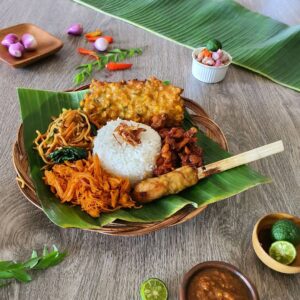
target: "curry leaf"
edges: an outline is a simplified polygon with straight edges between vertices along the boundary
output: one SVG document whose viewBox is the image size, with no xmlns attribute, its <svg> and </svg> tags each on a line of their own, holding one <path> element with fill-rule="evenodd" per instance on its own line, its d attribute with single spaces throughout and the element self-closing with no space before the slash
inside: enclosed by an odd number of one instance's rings
<svg viewBox="0 0 300 300">
<path fill-rule="evenodd" d="M 12 261 L 0 261 L 0 287 L 5 286 L 10 283 L 6 280 L 11 279 L 15 279 L 22 282 L 30 282 L 32 279 L 28 271 L 33 270 L 40 270 L 48 268 L 56 265 L 60 263 L 66 256 L 66 252 L 60 252 L 54 244 L 53 249 L 50 253 L 47 247 L 44 247 L 43 251 L 41 256 L 38 256 L 37 251 L 33 250 L 31 257 L 23 263 L 19 263 Z"/>
<path fill-rule="evenodd" d="M 94 70 L 100 70 L 104 69 L 106 64 L 111 61 L 116 62 L 122 61 L 135 55 L 139 55 L 143 53 L 141 48 L 132 48 L 130 49 L 116 49 L 110 50 L 103 54 L 97 54 L 99 58 L 99 59 L 87 64 L 82 64 L 76 67 L 76 69 L 80 71 L 74 75 L 73 82 L 77 85 L 83 82 L 92 75 Z"/>
</svg>

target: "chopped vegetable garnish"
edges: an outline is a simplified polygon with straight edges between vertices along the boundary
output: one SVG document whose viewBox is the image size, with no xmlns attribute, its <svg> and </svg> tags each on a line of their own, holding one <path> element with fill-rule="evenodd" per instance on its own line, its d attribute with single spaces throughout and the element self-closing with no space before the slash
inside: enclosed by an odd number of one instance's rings
<svg viewBox="0 0 300 300">
<path fill-rule="evenodd" d="M 97 35 L 96 37 L 92 37 L 86 38 L 88 42 L 94 42 L 99 38 Z"/>
<path fill-rule="evenodd" d="M 79 48 L 77 49 L 78 53 L 79 53 L 83 55 L 88 55 L 92 57 L 97 60 L 101 59 L 99 57 L 95 51 L 83 48 Z"/>
<path fill-rule="evenodd" d="M 110 63 L 106 64 L 106 69 L 110 71 L 114 71 L 121 70 L 130 69 L 132 66 L 132 64 L 128 63 L 124 63 L 108 62 Z"/>
<path fill-rule="evenodd" d="M 196 56 L 197 61 L 201 63 L 209 66 L 213 66 L 217 67 L 219 66 L 226 65 L 229 61 L 230 60 L 228 54 L 224 51 L 220 49 L 214 52 L 211 51 L 206 48 L 203 48 L 200 53 Z"/>
<path fill-rule="evenodd" d="M 113 37 L 111 36 L 103 36 L 103 38 L 107 40 L 109 44 L 110 42 L 110 44 L 113 43 Z"/>
<path fill-rule="evenodd" d="M 109 36 L 102 36 L 102 38 L 106 39 L 108 42 L 109 43 L 113 43 L 113 37 Z M 94 42 L 100 37 L 98 36 L 94 36 L 96 37 L 91 37 L 87 38 L 88 42 Z"/>
<path fill-rule="evenodd" d="M 97 37 L 96 38 L 102 35 L 102 33 L 98 28 L 96 31 L 87 33 L 85 34 L 85 38 L 88 39 L 93 38 Z"/>
<path fill-rule="evenodd" d="M 171 82 L 168 80 L 161 82 L 165 85 L 169 85 Z"/>
</svg>

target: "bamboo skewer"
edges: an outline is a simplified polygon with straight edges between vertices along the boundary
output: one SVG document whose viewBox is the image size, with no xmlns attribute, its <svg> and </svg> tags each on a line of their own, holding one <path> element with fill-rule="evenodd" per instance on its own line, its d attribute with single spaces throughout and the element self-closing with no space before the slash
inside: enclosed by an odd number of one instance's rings
<svg viewBox="0 0 300 300">
<path fill-rule="evenodd" d="M 283 151 L 284 147 L 281 140 L 276 142 L 262 146 L 240 154 L 218 161 L 202 167 L 198 168 L 198 179 L 202 179 L 213 174 L 219 173 L 228 170 L 260 159 Z"/>
<path fill-rule="evenodd" d="M 284 151 L 282 140 L 260 147 L 251 150 L 210 164 L 201 167 L 197 169 L 195 169 L 189 166 L 185 166 L 163 175 L 156 177 L 147 179 L 137 184 L 134 188 L 133 196 L 136 201 L 143 203 L 151 202 L 154 200 L 170 194 L 175 194 L 191 186 L 195 185 L 198 181 L 211 175 L 219 173 L 263 158 Z"/>
</svg>

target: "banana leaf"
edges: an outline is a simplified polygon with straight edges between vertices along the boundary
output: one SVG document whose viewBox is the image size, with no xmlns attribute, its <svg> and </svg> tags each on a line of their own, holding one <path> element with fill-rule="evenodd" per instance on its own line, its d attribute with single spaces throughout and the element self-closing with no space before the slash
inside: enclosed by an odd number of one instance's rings
<svg viewBox="0 0 300 300">
<path fill-rule="evenodd" d="M 206 44 L 208 40 L 215 38 L 222 41 L 223 47 L 233 56 L 233 63 L 262 75 L 284 86 L 300 91 L 300 62 L 297 58 L 300 51 L 300 25 L 289 26 L 267 17 L 251 11 L 232 0 L 174 0 L 170 1 L 154 0 L 149 1 L 131 0 L 74 0 L 74 1 L 125 21 L 182 45 L 192 49 Z"/>
<path fill-rule="evenodd" d="M 112 222 L 117 219 L 132 222 L 150 222 L 163 220 L 172 215 L 187 205 L 192 205 L 196 207 L 202 206 L 230 197 L 257 185 L 271 181 L 266 177 L 261 175 L 247 166 L 243 166 L 218 174 L 212 176 L 201 181 L 196 185 L 188 189 L 177 195 L 168 196 L 146 205 L 138 209 L 123 209 L 110 213 L 104 213 L 98 218 L 93 218 L 79 208 L 68 204 L 62 204 L 50 191 L 48 187 L 44 183 L 42 179 L 43 175 L 41 169 L 44 165 L 36 150 L 33 149 L 33 141 L 36 136 L 36 129 L 42 132 L 46 131 L 52 116 L 58 116 L 63 108 L 78 108 L 80 101 L 88 90 L 69 93 L 19 88 L 18 92 L 24 129 L 24 141 L 29 163 L 31 177 L 33 181 L 44 212 L 53 223 L 65 228 L 69 227 L 84 228 L 98 228 Z M 207 137 L 202 132 L 198 132 L 198 139 L 199 144 L 204 150 L 204 159 L 206 163 L 212 162 L 230 156 L 230 154 L 220 148 L 217 144 Z M 186 129 L 191 127 L 192 123 L 187 113 L 183 124 Z"/>
</svg>

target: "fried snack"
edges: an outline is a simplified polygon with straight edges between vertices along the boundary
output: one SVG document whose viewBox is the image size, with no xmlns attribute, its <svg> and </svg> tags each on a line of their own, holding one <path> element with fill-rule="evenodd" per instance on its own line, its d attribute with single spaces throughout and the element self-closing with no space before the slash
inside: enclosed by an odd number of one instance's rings
<svg viewBox="0 0 300 300">
<path fill-rule="evenodd" d="M 90 91 L 80 103 L 82 109 L 87 115 L 90 121 L 99 128 L 104 125 L 107 121 L 119 118 L 127 120 L 131 120 L 150 125 L 151 120 L 154 116 L 165 115 L 166 119 L 166 127 L 178 126 L 182 123 L 184 116 L 184 112 L 183 101 L 181 97 L 182 89 L 181 89 L 170 84 L 166 85 L 161 81 L 153 77 L 145 81 L 134 80 L 117 82 L 102 82 L 93 80 L 90 86 Z"/>
<path fill-rule="evenodd" d="M 193 127 L 186 131 L 182 128 L 178 127 L 174 127 L 172 128 L 164 128 L 159 130 L 159 133 L 162 139 L 162 147 L 159 155 L 156 161 L 156 167 L 153 172 L 154 176 L 159 176 L 172 171 L 177 168 L 184 166 L 189 166 L 197 168 L 203 165 L 203 151 L 196 143 L 197 139 L 196 137 L 197 129 Z"/>
<path fill-rule="evenodd" d="M 128 208 L 135 207 L 135 203 L 131 198 L 129 194 L 131 187 L 128 179 L 123 178 L 109 174 L 101 168 L 99 159 L 97 155 L 89 155 L 88 159 L 78 160 L 74 162 L 69 162 L 67 161 L 62 164 L 58 164 L 53 166 L 52 170 L 46 170 L 43 178 L 46 184 L 50 186 L 51 191 L 59 198 L 62 203 L 68 202 L 74 205 L 80 205 L 82 210 L 86 212 L 93 217 L 98 217 L 103 212 L 110 212 L 122 208 Z"/>
<path fill-rule="evenodd" d="M 133 199 L 141 203 L 147 203 L 160 198 L 164 196 L 172 194 L 176 194 L 188 187 L 195 185 L 198 181 L 198 170 L 189 166 L 184 166 L 166 174 L 157 177 L 146 179 L 137 184 L 134 188 L 133 195 Z"/>
<path fill-rule="evenodd" d="M 61 147 L 75 147 L 84 148 L 88 150 L 92 148 L 93 137 L 91 131 L 91 126 L 89 120 L 85 114 L 78 110 L 68 110 L 64 109 L 62 113 L 50 123 L 46 132 L 42 134 L 37 129 L 37 136 L 34 143 L 39 154 L 43 160 L 47 165 L 52 164 L 51 158 L 48 158 L 49 154 Z"/>
</svg>

